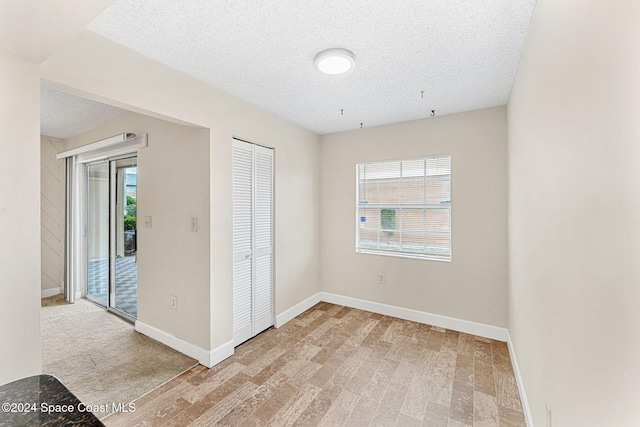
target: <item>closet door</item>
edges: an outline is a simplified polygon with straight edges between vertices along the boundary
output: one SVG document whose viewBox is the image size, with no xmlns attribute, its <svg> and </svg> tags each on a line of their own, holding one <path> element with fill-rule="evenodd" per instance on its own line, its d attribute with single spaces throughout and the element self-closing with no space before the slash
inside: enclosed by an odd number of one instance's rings
<svg viewBox="0 0 640 427">
<path fill-rule="evenodd" d="M 234 139 L 233 154 L 233 294 L 234 344 L 238 345 L 273 325 L 272 292 L 272 234 L 273 212 L 272 206 L 273 196 L 273 151 L 269 149 Z"/>
<path fill-rule="evenodd" d="M 254 335 L 258 334 L 273 325 L 272 292 L 272 221 L 273 179 L 273 150 L 258 146 L 253 144 L 254 152 L 254 237 L 253 256 L 255 277 L 254 286 Z"/>
</svg>

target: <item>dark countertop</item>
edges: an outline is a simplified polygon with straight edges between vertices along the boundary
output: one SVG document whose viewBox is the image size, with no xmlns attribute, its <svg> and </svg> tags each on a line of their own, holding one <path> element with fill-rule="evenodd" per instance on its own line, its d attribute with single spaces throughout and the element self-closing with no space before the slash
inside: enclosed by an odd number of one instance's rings
<svg viewBox="0 0 640 427">
<path fill-rule="evenodd" d="M 48 375 L 38 375 L 19 380 L 0 386 L 0 426 L 104 426 L 56 377 Z"/>
</svg>

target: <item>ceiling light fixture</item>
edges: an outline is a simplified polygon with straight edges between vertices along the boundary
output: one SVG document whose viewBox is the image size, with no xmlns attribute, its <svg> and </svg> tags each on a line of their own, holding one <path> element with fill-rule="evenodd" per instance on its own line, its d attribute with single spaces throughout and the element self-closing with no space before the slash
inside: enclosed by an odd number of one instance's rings
<svg viewBox="0 0 640 427">
<path fill-rule="evenodd" d="M 314 61 L 317 70 L 323 74 L 334 75 L 344 74 L 352 70 L 355 66 L 355 56 L 351 51 L 340 48 L 330 48 L 332 49 L 327 49 L 320 52 L 315 56 Z"/>
</svg>

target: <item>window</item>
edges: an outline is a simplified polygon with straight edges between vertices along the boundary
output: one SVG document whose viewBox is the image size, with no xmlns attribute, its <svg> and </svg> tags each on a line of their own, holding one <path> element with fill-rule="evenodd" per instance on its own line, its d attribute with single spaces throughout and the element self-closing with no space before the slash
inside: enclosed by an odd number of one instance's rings
<svg viewBox="0 0 640 427">
<path fill-rule="evenodd" d="M 370 253 L 405 257 L 444 260 L 451 260 L 451 155 L 442 155 L 418 158 L 362 163 L 356 165 L 357 183 L 356 251 L 362 253 Z"/>
</svg>

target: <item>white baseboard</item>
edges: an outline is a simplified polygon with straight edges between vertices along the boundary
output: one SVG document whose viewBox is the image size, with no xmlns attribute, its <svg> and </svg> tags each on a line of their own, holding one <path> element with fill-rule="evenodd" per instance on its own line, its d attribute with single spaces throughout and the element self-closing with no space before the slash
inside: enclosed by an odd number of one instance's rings
<svg viewBox="0 0 640 427">
<path fill-rule="evenodd" d="M 371 301 L 324 292 L 321 292 L 323 301 L 335 304 L 341 305 L 408 320 L 440 327 L 496 340 L 503 341 L 507 341 L 507 329 L 499 327 L 430 313 Z"/>
<path fill-rule="evenodd" d="M 52 288 L 41 290 L 41 298 L 45 298 L 60 294 L 61 292 L 60 288 L 59 287 L 55 287 L 53 288 Z"/>
<path fill-rule="evenodd" d="M 523 381 L 517 360 L 514 347 L 509 333 L 507 330 L 507 342 L 511 360 L 517 384 L 521 399 L 523 410 L 524 415 L 527 427 L 534 427 L 533 419 L 526 394 Z"/>
<path fill-rule="evenodd" d="M 501 341 L 507 341 L 508 329 L 500 327 L 469 321 L 391 305 L 341 295 L 325 292 L 319 292 L 283 312 L 276 316 L 275 327 L 278 328 L 321 301 L 359 309 L 421 323 L 428 324 Z"/>
<path fill-rule="evenodd" d="M 209 351 L 208 352 L 208 358 L 207 363 L 203 365 L 210 368 L 216 365 L 234 354 L 234 343 L 233 339 Z"/>
<path fill-rule="evenodd" d="M 304 312 L 318 303 L 321 302 L 321 292 L 319 292 L 304 300 L 290 308 L 286 310 L 282 313 L 276 316 L 275 323 L 274 327 L 278 328 Z"/>
<path fill-rule="evenodd" d="M 200 364 L 210 368 L 232 355 L 234 351 L 233 339 L 212 350 L 207 350 L 180 339 L 168 333 L 158 329 L 138 320 L 135 323 L 135 330 L 178 351 L 188 356 L 198 360 Z"/>
</svg>

